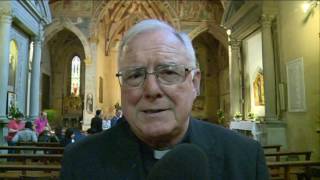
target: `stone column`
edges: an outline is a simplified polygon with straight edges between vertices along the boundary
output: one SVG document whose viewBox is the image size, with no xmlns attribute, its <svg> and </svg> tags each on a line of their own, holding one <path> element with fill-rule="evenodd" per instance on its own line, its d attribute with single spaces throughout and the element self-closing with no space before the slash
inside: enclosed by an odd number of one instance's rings
<svg viewBox="0 0 320 180">
<path fill-rule="evenodd" d="M 241 69 L 240 65 L 241 65 L 240 45 L 241 41 L 235 39 L 231 39 L 230 43 L 231 47 L 231 58 L 229 58 L 229 69 L 230 97 L 230 114 L 231 118 L 236 112 L 241 112 L 241 96 L 242 92 L 241 85 Z"/>
<path fill-rule="evenodd" d="M 286 125 L 283 121 L 279 121 L 277 117 L 277 103 L 276 92 L 275 69 L 275 61 L 273 47 L 273 42 L 272 31 L 271 27 L 274 16 L 270 15 L 263 14 L 261 18 L 262 44 L 263 71 L 264 76 L 265 108 L 265 120 L 264 137 L 262 143 L 263 145 L 268 144 L 281 144 L 285 149 L 287 146 Z"/>
<path fill-rule="evenodd" d="M 269 15 L 262 15 L 261 21 L 262 29 L 261 28 L 262 34 L 262 46 L 263 66 L 264 82 L 265 104 L 265 120 L 268 121 L 272 121 L 277 119 L 276 103 L 276 93 L 275 74 L 275 70 L 273 44 L 273 39 L 271 29 L 271 24 L 274 17 Z"/>
<path fill-rule="evenodd" d="M 34 48 L 33 52 L 34 51 L 32 63 L 31 85 L 30 98 L 30 118 L 32 119 L 36 118 L 39 114 L 40 110 L 40 92 L 41 68 L 40 70 L 41 62 L 41 38 L 39 37 L 35 37 L 33 43 Z"/>
<path fill-rule="evenodd" d="M 0 120 L 6 119 L 7 98 L 8 82 L 9 74 L 8 74 L 9 67 L 9 63 L 10 43 L 10 31 L 12 20 L 11 14 L 10 10 L 0 9 L 0 103 Z"/>
</svg>

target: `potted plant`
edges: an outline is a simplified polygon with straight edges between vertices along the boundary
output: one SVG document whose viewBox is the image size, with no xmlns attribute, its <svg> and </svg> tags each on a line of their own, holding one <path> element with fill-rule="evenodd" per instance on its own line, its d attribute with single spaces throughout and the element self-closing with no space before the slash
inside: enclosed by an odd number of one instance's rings
<svg viewBox="0 0 320 180">
<path fill-rule="evenodd" d="M 24 116 L 23 114 L 19 109 L 19 108 L 13 105 L 13 107 L 12 105 L 9 109 L 8 116 L 7 115 L 8 119 L 13 119 L 20 118 Z"/>
<path fill-rule="evenodd" d="M 224 124 L 224 118 L 225 120 L 224 111 L 222 109 L 218 109 L 218 110 L 216 114 L 218 118 L 218 123 L 220 124 Z"/>
</svg>

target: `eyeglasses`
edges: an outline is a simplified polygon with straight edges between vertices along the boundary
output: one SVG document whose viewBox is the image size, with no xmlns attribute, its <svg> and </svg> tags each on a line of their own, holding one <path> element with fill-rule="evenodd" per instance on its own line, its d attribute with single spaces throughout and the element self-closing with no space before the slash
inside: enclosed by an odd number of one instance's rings
<svg viewBox="0 0 320 180">
<path fill-rule="evenodd" d="M 172 85 L 181 83 L 185 81 L 187 76 L 191 71 L 197 69 L 194 67 L 188 67 L 184 65 L 160 65 L 156 67 L 155 66 L 154 72 L 147 72 L 147 71 L 146 67 L 140 67 L 130 68 L 123 70 L 119 71 L 116 75 L 118 78 L 121 86 L 132 87 L 141 87 L 143 84 L 148 74 L 150 75 L 153 74 L 155 75 L 158 82 L 165 85 Z"/>
</svg>

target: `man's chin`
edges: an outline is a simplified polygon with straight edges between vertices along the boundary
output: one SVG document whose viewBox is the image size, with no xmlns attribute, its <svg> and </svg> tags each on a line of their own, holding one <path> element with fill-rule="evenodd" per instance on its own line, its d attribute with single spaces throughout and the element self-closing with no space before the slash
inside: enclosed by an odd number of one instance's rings
<svg viewBox="0 0 320 180">
<path fill-rule="evenodd" d="M 158 126 L 154 126 L 156 127 L 144 127 L 143 132 L 143 134 L 147 137 L 151 139 L 151 138 L 154 139 L 159 139 L 164 138 L 170 136 L 170 135 L 173 131 L 173 129 L 168 127 Z"/>
</svg>

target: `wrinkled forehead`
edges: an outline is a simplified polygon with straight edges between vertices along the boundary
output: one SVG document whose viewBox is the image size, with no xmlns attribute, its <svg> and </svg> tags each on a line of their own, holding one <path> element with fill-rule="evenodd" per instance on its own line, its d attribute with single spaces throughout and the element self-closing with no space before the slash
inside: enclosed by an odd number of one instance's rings
<svg viewBox="0 0 320 180">
<path fill-rule="evenodd" d="M 140 56 L 146 57 L 147 56 L 159 56 L 172 57 L 185 56 L 186 52 L 186 49 L 182 42 L 177 35 L 176 35 L 171 31 L 163 29 L 159 30 L 155 30 L 145 31 L 140 33 L 136 35 L 128 42 L 126 46 L 123 50 L 123 56 L 122 60 L 131 60 L 137 58 Z"/>
<path fill-rule="evenodd" d="M 178 35 L 171 31 L 166 29 L 160 29 L 156 30 L 149 30 L 141 32 L 137 34 L 129 40 L 124 50 L 127 52 L 130 50 L 134 50 L 138 48 L 145 47 L 145 48 L 150 47 L 150 45 L 154 46 L 161 45 L 165 44 L 173 47 L 176 46 L 183 46 L 182 40 L 181 39 L 180 40 Z"/>
</svg>

